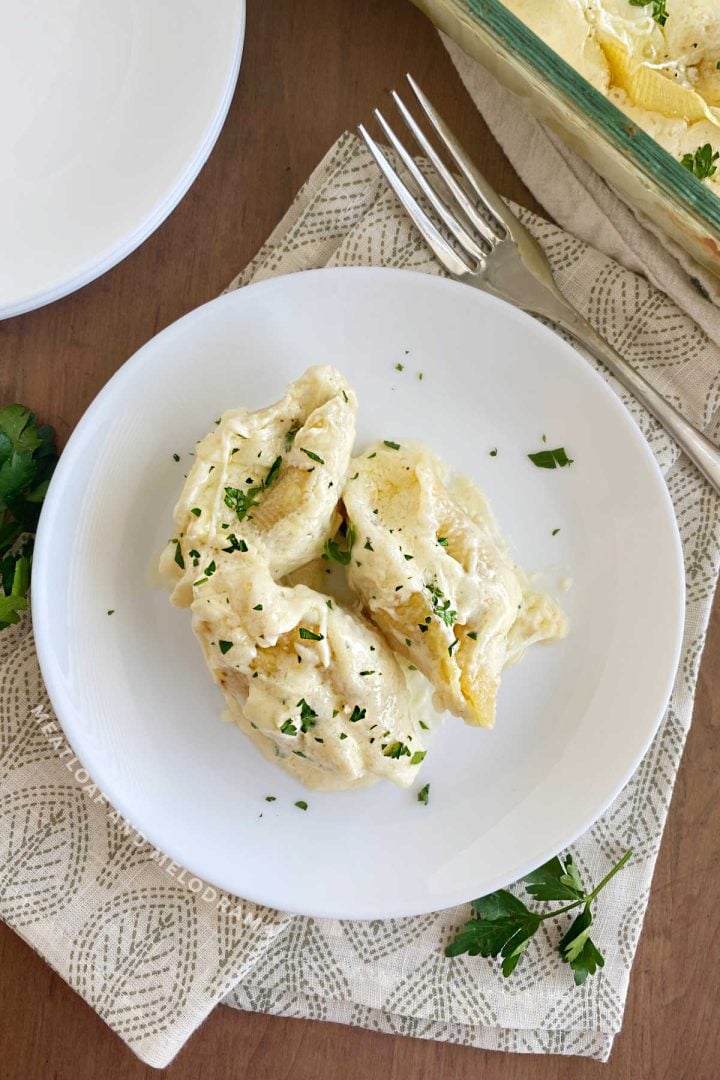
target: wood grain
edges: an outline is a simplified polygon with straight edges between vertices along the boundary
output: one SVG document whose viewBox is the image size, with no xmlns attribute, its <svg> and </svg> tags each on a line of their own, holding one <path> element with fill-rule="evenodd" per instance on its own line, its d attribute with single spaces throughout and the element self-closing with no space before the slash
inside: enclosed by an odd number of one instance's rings
<svg viewBox="0 0 720 1080">
<path fill-rule="evenodd" d="M 316 163 L 342 131 L 367 118 L 405 71 L 412 69 L 494 185 L 526 205 L 539 209 L 509 166 L 464 91 L 433 30 L 407 0 L 248 0 L 247 38 L 238 89 L 219 142 L 194 186 L 165 224 L 122 264 L 74 295 L 41 310 L 0 323 L 0 402 L 23 401 L 55 425 L 63 442 L 88 404 L 118 366 L 159 329 L 220 291 L 257 250 Z M 720 802 L 717 797 L 720 721 L 720 608 L 716 605 L 701 673 L 694 720 L 673 801 L 630 988 L 624 1028 L 608 1065 L 577 1059 L 496 1054 L 466 1048 L 393 1037 L 335 1025 L 244 1014 L 219 1006 L 167 1071 L 168 1080 L 336 1080 L 341 1073 L 355 1080 L 495 1079 L 586 1080 L 709 1080 L 718 1075 L 720 988 L 717 972 L 720 959 Z M 140 1063 L 71 989 L 9 929 L 0 926 L 0 1079 L 14 1080 L 141 1080 L 158 1074 Z"/>
</svg>

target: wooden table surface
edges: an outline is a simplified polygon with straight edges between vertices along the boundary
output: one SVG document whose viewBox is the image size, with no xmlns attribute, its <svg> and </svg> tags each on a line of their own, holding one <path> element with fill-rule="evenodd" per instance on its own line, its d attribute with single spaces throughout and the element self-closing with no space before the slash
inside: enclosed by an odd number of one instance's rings
<svg viewBox="0 0 720 1080">
<path fill-rule="evenodd" d="M 162 227 L 124 262 L 74 295 L 40 310 L 0 323 L 0 403 L 24 402 L 57 428 L 61 443 L 108 378 L 129 355 L 168 323 L 217 294 L 258 249 L 316 163 L 342 131 L 365 119 L 408 69 L 416 75 L 490 179 L 502 192 L 539 209 L 507 163 L 465 92 L 430 25 L 407 0 L 248 0 L 247 38 L 237 92 L 219 142 L 192 189 Z M 353 1080 L 420 1080 L 485 1078 L 556 1080 L 710 1079 L 718 1075 L 720 1040 L 720 903 L 720 804 L 713 789 L 719 764 L 720 690 L 720 608 L 716 605 L 701 671 L 695 715 L 672 804 L 631 983 L 624 1025 L 609 1065 L 573 1058 L 509 1055 L 385 1035 L 322 1022 L 275 1018 L 218 1007 L 166 1072 L 169 1080 L 335 1080 L 341 1073 Z M 5 1080 L 140 1080 L 157 1074 L 142 1064 L 71 989 L 9 929 L 0 925 L 0 1079 Z"/>
</svg>

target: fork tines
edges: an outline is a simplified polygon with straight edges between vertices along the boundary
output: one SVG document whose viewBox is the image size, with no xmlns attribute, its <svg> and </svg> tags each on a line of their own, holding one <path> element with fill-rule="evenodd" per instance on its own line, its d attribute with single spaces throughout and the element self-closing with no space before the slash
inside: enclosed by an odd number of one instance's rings
<svg viewBox="0 0 720 1080">
<path fill-rule="evenodd" d="M 431 167 L 426 176 L 380 111 L 376 109 L 375 115 L 386 137 L 438 219 L 437 224 L 421 205 L 383 151 L 363 126 L 359 125 L 360 133 L 388 183 L 436 256 L 449 272 L 460 276 L 475 272 L 484 265 L 487 254 L 511 233 L 507 207 L 469 160 L 457 140 L 409 73 L 407 79 L 415 97 L 445 150 L 458 168 L 467 188 L 454 176 L 397 93 L 392 91 L 393 101 L 415 140 L 428 159 Z M 438 223 L 454 238 L 457 247 L 452 246 L 440 230 Z M 485 210 L 487 218 L 479 212 L 477 203 Z"/>
</svg>

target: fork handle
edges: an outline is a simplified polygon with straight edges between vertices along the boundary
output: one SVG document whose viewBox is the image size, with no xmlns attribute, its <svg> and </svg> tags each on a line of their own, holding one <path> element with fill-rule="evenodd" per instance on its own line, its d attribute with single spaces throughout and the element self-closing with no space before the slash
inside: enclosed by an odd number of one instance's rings
<svg viewBox="0 0 720 1080">
<path fill-rule="evenodd" d="M 561 318 L 555 315 L 555 320 L 581 344 L 588 348 L 658 421 L 695 465 L 716 491 L 720 494 L 720 450 L 701 432 L 696 428 L 649 383 L 573 308 Z"/>
</svg>

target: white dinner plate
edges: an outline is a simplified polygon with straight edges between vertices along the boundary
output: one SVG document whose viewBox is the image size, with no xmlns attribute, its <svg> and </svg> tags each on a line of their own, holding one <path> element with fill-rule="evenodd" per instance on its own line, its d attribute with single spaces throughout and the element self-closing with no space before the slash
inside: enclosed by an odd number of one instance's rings
<svg viewBox="0 0 720 1080">
<path fill-rule="evenodd" d="M 538 866 L 585 831 L 627 782 L 651 741 L 667 702 L 678 660 L 684 609 L 683 563 L 672 505 L 650 450 L 626 410 L 600 377 L 562 340 L 530 317 L 487 295 L 443 279 L 402 271 L 338 268 L 300 273 L 241 289 L 195 310 L 150 341 L 112 378 L 81 420 L 60 460 L 39 524 L 33 579 L 33 611 L 39 658 L 53 704 L 77 756 L 113 805 L 157 846 L 195 874 L 232 892 L 278 908 L 321 916 L 379 918 L 431 911 L 489 892 Z M 474 729 L 449 716 L 436 734 L 412 791 L 386 783 L 353 792 L 314 793 L 262 758 L 236 727 L 221 723 L 222 702 L 191 631 L 189 611 L 173 609 L 152 578 L 157 554 L 172 532 L 172 511 L 196 442 L 224 409 L 242 404 L 258 408 L 282 396 L 285 385 L 317 361 L 336 364 L 356 388 L 360 400 L 357 448 L 377 438 L 425 440 L 485 490 L 522 566 L 537 570 L 566 606 L 572 630 L 562 643 L 535 647 L 503 677 L 494 731 Z M 553 471 L 536 468 L 527 455 L 544 447 L 564 446 L 574 464 Z M 417 802 L 417 788 L 430 781 L 430 805 Z"/>
<path fill-rule="evenodd" d="M 175 0 L 171 3 L 154 0 L 24 0 L 0 0 L 0 109 L 2 140 L 0 155 L 0 319 L 49 303 L 94 279 L 130 253 L 167 217 L 197 176 L 222 127 L 236 83 L 244 36 L 245 0 Z"/>
</svg>

